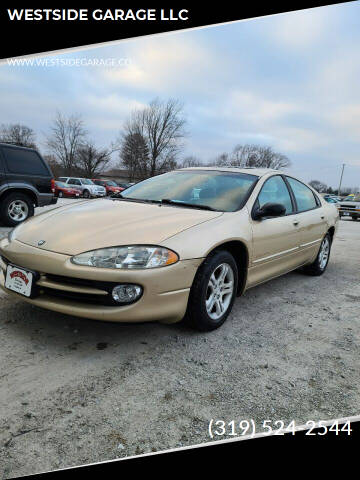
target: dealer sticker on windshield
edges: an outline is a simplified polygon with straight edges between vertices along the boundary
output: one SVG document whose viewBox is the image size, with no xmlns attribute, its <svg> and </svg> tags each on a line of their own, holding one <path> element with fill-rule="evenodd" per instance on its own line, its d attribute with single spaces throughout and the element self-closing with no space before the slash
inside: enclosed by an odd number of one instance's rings
<svg viewBox="0 0 360 480">
<path fill-rule="evenodd" d="M 12 265 L 8 265 L 7 270 L 6 276 L 5 287 L 10 290 L 30 298 L 31 293 L 33 278 L 33 273 L 22 269 L 16 266 Z"/>
</svg>

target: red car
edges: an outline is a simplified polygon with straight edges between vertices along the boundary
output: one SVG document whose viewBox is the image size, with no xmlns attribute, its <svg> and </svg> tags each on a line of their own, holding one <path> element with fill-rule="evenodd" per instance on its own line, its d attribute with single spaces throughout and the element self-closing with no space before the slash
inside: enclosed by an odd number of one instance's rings
<svg viewBox="0 0 360 480">
<path fill-rule="evenodd" d="M 81 191 L 68 186 L 64 183 L 60 181 L 55 181 L 55 191 L 54 193 L 56 197 L 61 197 L 59 198 L 66 197 L 80 197 L 81 195 Z"/>
<path fill-rule="evenodd" d="M 92 179 L 93 183 L 97 185 L 103 186 L 106 190 L 107 195 L 111 195 L 111 194 L 120 192 L 124 190 L 125 189 L 117 185 L 114 181 L 110 180 L 109 180 Z"/>
</svg>

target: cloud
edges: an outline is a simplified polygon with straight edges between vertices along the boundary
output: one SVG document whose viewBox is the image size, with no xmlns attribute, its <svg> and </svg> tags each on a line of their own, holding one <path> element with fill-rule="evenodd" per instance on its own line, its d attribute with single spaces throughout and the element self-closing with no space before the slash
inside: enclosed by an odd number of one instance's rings
<svg viewBox="0 0 360 480">
<path fill-rule="evenodd" d="M 336 22 L 336 12 L 332 9 L 328 7 L 322 7 L 281 14 L 272 18 L 268 25 L 270 28 L 268 33 L 273 42 L 282 48 L 297 50 L 309 49 L 313 48 L 315 44 L 322 41 L 327 36 L 333 25 L 334 21 Z"/>
<path fill-rule="evenodd" d="M 172 34 L 138 40 L 121 45 L 121 49 L 126 52 L 126 57 L 130 59 L 130 64 L 127 68 L 103 70 L 100 74 L 103 80 L 112 85 L 126 86 L 158 93 L 178 88 L 195 90 L 203 88 L 203 82 L 197 79 L 203 78 L 206 73 L 213 74 L 212 68 L 217 60 L 212 56 L 211 51 L 199 42 L 194 42 L 190 37 L 183 34 Z"/>
</svg>

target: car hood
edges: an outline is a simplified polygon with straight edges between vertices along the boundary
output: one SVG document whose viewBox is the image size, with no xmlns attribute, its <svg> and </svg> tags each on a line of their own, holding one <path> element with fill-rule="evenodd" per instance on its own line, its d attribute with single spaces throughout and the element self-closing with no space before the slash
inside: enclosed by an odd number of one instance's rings
<svg viewBox="0 0 360 480">
<path fill-rule="evenodd" d="M 16 228 L 12 238 L 24 243 L 42 249 L 69 255 L 74 255 L 90 250 L 119 245 L 146 244 L 159 244 L 166 239 L 184 230 L 222 215 L 222 212 L 216 212 L 170 206 L 102 199 L 98 200 L 86 201 L 68 206 L 60 207 L 31 218 Z M 43 245 L 39 246 L 38 241 L 45 241 Z"/>
</svg>

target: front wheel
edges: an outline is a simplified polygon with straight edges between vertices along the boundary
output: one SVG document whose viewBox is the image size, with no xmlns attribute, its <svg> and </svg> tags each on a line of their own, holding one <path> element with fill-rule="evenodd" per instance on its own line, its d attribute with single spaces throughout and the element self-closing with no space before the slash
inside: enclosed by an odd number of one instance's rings
<svg viewBox="0 0 360 480">
<path fill-rule="evenodd" d="M 12 193 L 5 198 L 5 200 L 1 201 L 0 208 L 0 218 L 5 225 L 14 227 L 26 220 L 28 218 L 34 215 L 34 206 L 33 202 L 26 194 L 20 193 Z"/>
<path fill-rule="evenodd" d="M 327 233 L 323 239 L 317 256 L 315 260 L 312 264 L 305 266 L 303 270 L 306 274 L 313 276 L 318 276 L 322 275 L 325 271 L 329 261 L 330 256 L 331 244 L 331 236 Z"/>
<path fill-rule="evenodd" d="M 83 197 L 86 198 L 90 198 L 90 192 L 87 190 L 86 189 L 83 193 Z"/>
<path fill-rule="evenodd" d="M 225 250 L 221 250 L 210 255 L 199 268 L 190 291 L 188 305 L 185 320 L 190 326 L 199 331 L 210 331 L 220 327 L 224 323 L 231 311 L 237 291 L 238 279 L 238 271 L 236 263 L 233 256 Z"/>
</svg>

